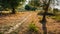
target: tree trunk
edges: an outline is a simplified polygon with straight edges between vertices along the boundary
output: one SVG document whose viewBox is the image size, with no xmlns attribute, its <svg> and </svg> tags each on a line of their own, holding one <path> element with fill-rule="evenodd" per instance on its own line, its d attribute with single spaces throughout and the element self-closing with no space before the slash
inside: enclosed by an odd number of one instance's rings
<svg viewBox="0 0 60 34">
<path fill-rule="evenodd" d="M 46 15 L 48 12 L 48 10 L 50 3 L 51 0 L 49 0 L 47 4 L 45 4 L 47 5 L 43 7 L 44 11 L 45 11 L 43 15 L 42 22 L 45 22 L 46 20 Z"/>
<path fill-rule="evenodd" d="M 15 8 L 12 8 L 12 14 L 15 14 L 16 13 Z"/>
<path fill-rule="evenodd" d="M 42 21 L 45 22 L 46 22 L 46 17 L 47 9 L 46 9 L 43 15 Z"/>
</svg>

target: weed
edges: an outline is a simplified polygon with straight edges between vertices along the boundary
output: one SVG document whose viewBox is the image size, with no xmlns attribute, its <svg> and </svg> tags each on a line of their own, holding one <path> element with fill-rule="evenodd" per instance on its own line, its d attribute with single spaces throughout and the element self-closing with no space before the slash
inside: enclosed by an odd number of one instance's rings
<svg viewBox="0 0 60 34">
<path fill-rule="evenodd" d="M 1 31 L 0 34 L 3 34 Z"/>
<path fill-rule="evenodd" d="M 32 23 L 30 24 L 29 25 L 29 30 L 35 32 L 39 31 L 38 30 L 36 26 L 34 26 L 36 25 Z"/>
</svg>

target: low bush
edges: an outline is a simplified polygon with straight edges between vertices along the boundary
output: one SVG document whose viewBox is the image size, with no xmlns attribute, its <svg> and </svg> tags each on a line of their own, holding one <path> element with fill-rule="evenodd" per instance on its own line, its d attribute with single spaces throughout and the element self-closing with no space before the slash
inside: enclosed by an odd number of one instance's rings
<svg viewBox="0 0 60 34">
<path fill-rule="evenodd" d="M 30 24 L 29 25 L 29 30 L 35 32 L 37 32 L 38 31 L 37 26 L 34 26 L 36 25 L 32 23 Z"/>
<path fill-rule="evenodd" d="M 34 11 L 38 8 L 34 7 L 32 7 L 28 5 L 26 5 L 25 8 L 25 10 L 29 10 Z"/>
<path fill-rule="evenodd" d="M 1 31 L 0 34 L 3 34 Z"/>
</svg>

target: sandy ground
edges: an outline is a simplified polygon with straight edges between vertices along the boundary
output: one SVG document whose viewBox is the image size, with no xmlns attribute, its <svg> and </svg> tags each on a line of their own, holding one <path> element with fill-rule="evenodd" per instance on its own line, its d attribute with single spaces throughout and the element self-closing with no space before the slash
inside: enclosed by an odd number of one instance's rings
<svg viewBox="0 0 60 34">
<path fill-rule="evenodd" d="M 42 24 L 39 22 L 41 19 L 39 19 L 39 15 L 37 15 L 37 12 L 21 12 L 16 14 L 5 16 L 0 17 L 0 32 L 4 32 L 8 30 L 8 29 L 16 24 L 21 21 L 22 21 L 23 17 L 27 16 L 28 14 L 32 14 L 32 16 L 27 19 L 19 28 L 12 32 L 14 32 L 18 31 L 18 34 L 43 34 Z M 46 18 L 47 20 L 46 24 L 47 32 L 49 34 L 60 34 L 60 22 L 57 22 L 57 21 L 50 18 Z M 38 30 L 38 32 L 37 33 L 29 31 L 27 30 L 29 30 L 28 27 L 30 23 L 32 23 L 33 20 L 33 23 L 37 26 Z M 16 33 L 12 33 L 10 34 L 14 34 Z"/>
</svg>

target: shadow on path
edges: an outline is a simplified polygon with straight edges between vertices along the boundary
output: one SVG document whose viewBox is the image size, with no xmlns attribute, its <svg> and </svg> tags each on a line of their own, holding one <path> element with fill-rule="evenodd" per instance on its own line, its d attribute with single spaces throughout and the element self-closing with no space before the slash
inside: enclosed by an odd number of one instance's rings
<svg viewBox="0 0 60 34">
<path fill-rule="evenodd" d="M 42 25 L 43 33 L 43 34 L 47 34 L 47 32 L 46 21 L 40 21 Z"/>
<path fill-rule="evenodd" d="M 24 33 L 25 34 L 40 34 L 38 32 L 34 32 L 29 30 Z"/>
</svg>

